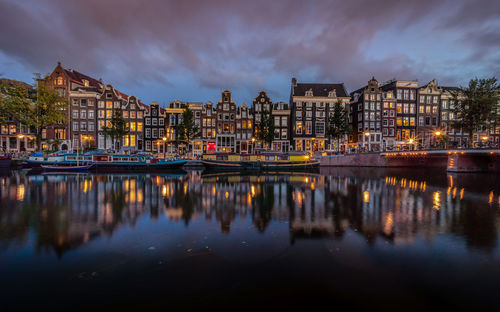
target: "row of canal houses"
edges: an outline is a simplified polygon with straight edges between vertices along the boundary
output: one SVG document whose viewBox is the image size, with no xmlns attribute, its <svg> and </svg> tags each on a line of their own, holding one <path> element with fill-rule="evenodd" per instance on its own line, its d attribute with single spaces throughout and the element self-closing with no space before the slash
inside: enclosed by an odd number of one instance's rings
<svg viewBox="0 0 500 312">
<path fill-rule="evenodd" d="M 253 100 L 251 107 L 245 104 L 237 105 L 228 90 L 223 90 L 217 103 L 183 102 L 176 100 L 163 107 L 157 101 L 145 105 L 136 95 L 128 95 L 107 84 L 72 69 L 63 68 L 59 62 L 47 80 L 69 103 L 67 111 L 68 123 L 47 128 L 43 132 L 43 149 L 75 150 L 79 148 L 117 149 L 127 152 L 142 151 L 156 153 L 174 153 L 187 148 L 186 143 L 176 141 L 175 126 L 182 122 L 182 113 L 187 106 L 193 111 L 194 119 L 201 134 L 190 143 L 194 154 L 213 152 L 251 153 L 261 145 L 255 139 L 255 128 L 261 121 L 265 110 L 271 114 L 275 127 L 275 138 L 270 147 L 273 151 L 302 151 L 319 152 L 335 150 L 345 151 L 349 148 L 362 148 L 370 150 L 383 150 L 418 143 L 424 148 L 436 145 L 436 131 L 447 137 L 449 145 L 455 147 L 465 145 L 469 139 L 467 134 L 455 130 L 449 125 L 455 118 L 450 109 L 454 104 L 451 93 L 456 87 L 440 86 L 433 80 L 419 87 L 418 81 L 393 80 L 379 83 L 374 77 L 364 86 L 348 94 L 343 83 L 299 83 L 292 77 L 289 103 L 272 101 L 263 90 Z M 0 133 L 0 145 L 7 151 L 30 151 L 35 149 L 33 136 L 25 126 L 13 124 L 2 126 Z M 338 148 L 327 134 L 328 123 L 337 102 L 348 110 L 352 132 L 339 142 Z M 114 109 L 120 109 L 130 131 L 125 137 L 114 142 L 102 132 L 103 127 L 109 125 Z M 474 135 L 473 142 L 477 143 L 486 137 L 493 144 L 500 144 L 500 127 L 494 123 L 490 128 Z"/>
</svg>

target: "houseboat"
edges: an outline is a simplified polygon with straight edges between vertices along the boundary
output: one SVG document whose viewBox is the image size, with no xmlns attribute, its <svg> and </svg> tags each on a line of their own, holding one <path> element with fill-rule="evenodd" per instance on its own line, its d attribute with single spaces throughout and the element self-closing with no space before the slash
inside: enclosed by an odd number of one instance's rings
<svg viewBox="0 0 500 312">
<path fill-rule="evenodd" d="M 222 170 L 226 171 L 243 170 L 307 170 L 314 169 L 319 167 L 319 161 L 311 160 L 308 154 L 298 153 L 272 153 L 250 154 L 239 154 L 215 153 L 213 154 L 204 154 L 202 158 L 202 162 L 206 169 L 213 170 Z"/>
<path fill-rule="evenodd" d="M 25 168 L 39 168 L 43 165 L 56 165 L 64 161 L 65 156 L 72 155 L 60 152 L 54 153 L 47 156 L 44 156 L 44 154 L 40 152 L 33 152 L 28 158 L 24 159 L 24 163 L 23 166 Z"/>
<path fill-rule="evenodd" d="M 152 158 L 147 155 L 133 155 L 111 154 L 94 154 L 90 163 L 93 164 L 91 170 L 101 172 L 112 172 L 135 171 L 155 171 L 179 169 L 187 162 L 187 160 L 181 159 L 164 159 Z"/>
</svg>

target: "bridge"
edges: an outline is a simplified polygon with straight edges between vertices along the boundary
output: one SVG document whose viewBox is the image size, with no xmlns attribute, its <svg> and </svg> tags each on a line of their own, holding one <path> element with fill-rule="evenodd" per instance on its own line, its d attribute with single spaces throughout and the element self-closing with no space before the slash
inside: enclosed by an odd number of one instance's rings
<svg viewBox="0 0 500 312">
<path fill-rule="evenodd" d="M 462 149 L 458 150 L 423 150 L 374 153 L 365 153 L 322 156 L 320 159 L 321 166 L 346 167 L 410 167 L 433 168 L 440 168 L 445 169 L 450 172 L 493 172 L 500 171 L 500 149 Z"/>
</svg>

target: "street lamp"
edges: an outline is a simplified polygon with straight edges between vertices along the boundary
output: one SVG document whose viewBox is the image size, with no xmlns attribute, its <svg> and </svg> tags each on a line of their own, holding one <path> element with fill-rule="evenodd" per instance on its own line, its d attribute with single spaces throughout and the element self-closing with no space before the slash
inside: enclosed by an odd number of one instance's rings
<svg viewBox="0 0 500 312">
<path fill-rule="evenodd" d="M 168 138 L 164 137 L 162 138 L 163 142 L 163 148 L 164 160 L 166 156 L 165 146 L 165 143 L 167 139 Z"/>
<path fill-rule="evenodd" d="M 440 141 L 441 131 L 438 130 L 433 133 L 435 134 L 437 143 L 440 144 Z"/>
<path fill-rule="evenodd" d="M 364 132 L 365 137 L 368 143 L 368 150 L 369 152 L 371 148 L 370 139 L 370 133 L 371 132 L 368 131 Z"/>
</svg>

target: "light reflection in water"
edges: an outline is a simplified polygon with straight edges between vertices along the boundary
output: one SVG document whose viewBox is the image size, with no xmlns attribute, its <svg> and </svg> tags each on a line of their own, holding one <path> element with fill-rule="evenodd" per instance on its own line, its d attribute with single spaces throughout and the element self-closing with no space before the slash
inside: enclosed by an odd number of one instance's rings
<svg viewBox="0 0 500 312">
<path fill-rule="evenodd" d="M 0 232 L 4 243 L 8 243 L 10 239 L 24 237 L 32 224 L 41 224 L 39 236 L 54 238 L 37 243 L 51 246 L 59 252 L 87 243 L 104 234 L 111 235 L 119 227 L 136 224 L 142 216 L 153 219 L 163 217 L 174 223 L 182 222 L 188 226 L 193 219 L 215 220 L 221 233 L 230 233 L 235 220 L 250 218 L 257 231 L 265 232 L 273 224 L 289 222 L 291 241 L 316 237 L 341 237 L 350 228 L 365 236 L 370 244 L 379 236 L 396 244 L 412 242 L 417 235 L 431 238 L 441 233 L 453 233 L 460 236 L 475 236 L 473 228 L 482 228 L 482 237 L 468 238 L 467 243 L 489 248 L 496 246 L 497 216 L 487 209 L 478 217 L 471 219 L 467 217 L 470 209 L 483 209 L 497 198 L 493 190 L 480 193 L 468 190 L 467 195 L 459 180 L 450 175 L 444 175 L 442 184 L 420 177 L 385 175 L 364 177 L 355 175 L 320 175 L 306 174 L 298 175 L 276 174 L 252 176 L 226 174 L 213 176 L 191 173 L 186 175 L 126 175 L 26 176 L 19 174 L 2 178 L 0 185 L 0 198 L 3 207 L 0 211 L 0 225 L 7 230 Z M 23 219 L 27 215 L 33 219 Z"/>
</svg>

